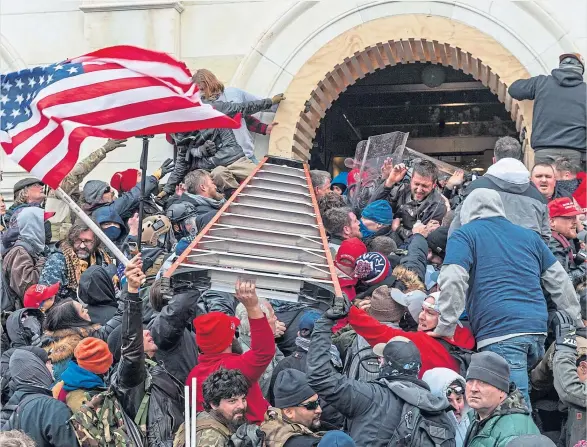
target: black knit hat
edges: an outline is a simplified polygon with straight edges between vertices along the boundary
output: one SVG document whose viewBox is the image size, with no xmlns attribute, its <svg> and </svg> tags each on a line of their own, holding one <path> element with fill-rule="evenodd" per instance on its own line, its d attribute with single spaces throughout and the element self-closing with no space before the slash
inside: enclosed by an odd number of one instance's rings
<svg viewBox="0 0 587 447">
<path fill-rule="evenodd" d="M 443 258 L 446 253 L 446 249 L 449 227 L 440 227 L 435 230 L 429 234 L 427 238 L 427 242 L 429 247 L 433 253 Z"/>
<path fill-rule="evenodd" d="M 494 352 L 487 351 L 479 353 L 472 354 L 470 365 L 467 371 L 466 380 L 479 380 L 488 384 L 506 393 L 509 393 L 510 375 L 510 369 L 506 360 Z"/>
<path fill-rule="evenodd" d="M 293 369 L 286 369 L 278 373 L 274 387 L 275 405 L 278 408 L 282 409 L 296 406 L 308 399 L 316 394 L 308 385 L 306 375 L 301 371 Z"/>
</svg>

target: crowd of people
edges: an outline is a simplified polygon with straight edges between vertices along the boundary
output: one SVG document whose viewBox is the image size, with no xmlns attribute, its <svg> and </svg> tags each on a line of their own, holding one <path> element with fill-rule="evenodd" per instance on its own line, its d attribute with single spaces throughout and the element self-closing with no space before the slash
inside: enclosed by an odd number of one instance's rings
<svg viewBox="0 0 587 447">
<path fill-rule="evenodd" d="M 294 303 L 257 297 L 255 281 L 243 277 L 236 282 L 234 294 L 212 290 L 190 282 L 171 282 L 163 274 L 209 222 L 256 165 L 252 132 L 268 134 L 276 123 L 265 125 L 251 115 L 276 108 L 285 95 L 262 99 L 223 84 L 207 69 L 193 75 L 204 100 L 230 116 L 243 113 L 240 129 L 212 129 L 171 135 L 177 154 L 146 178 L 145 215 L 140 244 L 138 222 L 141 174 L 136 168 L 115 173 L 109 182 L 84 179 L 107 154 L 125 145 L 125 140 L 112 140 L 77 164 L 61 185 L 130 261 L 125 267 L 82 220 L 36 178 L 21 179 L 14 187 L 14 201 L 8 210 L 0 200 L 2 315 L 0 446 L 185 446 L 185 386 L 196 386 L 196 446 L 306 447 L 397 446 L 586 446 L 587 312 L 585 121 L 577 132 L 576 108 L 559 114 L 558 99 L 575 104 L 585 96 L 582 58 L 565 54 L 551 76 L 518 81 L 509 88 L 513 98 L 535 100 L 533 143 L 537 161 L 529 172 L 519 140 L 505 135 L 495 143 L 493 164 L 483 176 L 472 179 L 460 170 L 445 175 L 431 160 L 415 159 L 406 164 L 384 160 L 368 185 L 360 162 L 349 172 L 332 177 L 328 171 L 312 170 L 311 179 L 342 294 L 331 302 Z"/>
</svg>

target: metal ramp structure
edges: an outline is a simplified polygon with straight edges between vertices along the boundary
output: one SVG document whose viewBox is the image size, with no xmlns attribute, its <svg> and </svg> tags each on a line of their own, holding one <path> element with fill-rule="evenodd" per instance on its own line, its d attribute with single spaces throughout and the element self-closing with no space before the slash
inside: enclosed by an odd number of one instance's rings
<svg viewBox="0 0 587 447">
<path fill-rule="evenodd" d="M 191 273 L 207 281 L 211 290 L 234 293 L 236 280 L 243 277 L 255 279 L 258 297 L 298 302 L 301 298 L 326 300 L 342 296 L 311 180 L 308 165 L 299 161 L 275 157 L 265 157 L 256 167 L 254 171 L 239 187 L 209 223 L 179 257 L 165 275 L 169 278 Z"/>
</svg>

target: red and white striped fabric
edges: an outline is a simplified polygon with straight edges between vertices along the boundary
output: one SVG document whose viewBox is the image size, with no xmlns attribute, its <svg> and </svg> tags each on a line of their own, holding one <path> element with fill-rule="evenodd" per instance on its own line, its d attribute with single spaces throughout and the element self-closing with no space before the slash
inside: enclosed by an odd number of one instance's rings
<svg viewBox="0 0 587 447">
<path fill-rule="evenodd" d="M 239 128 L 240 117 L 231 118 L 202 103 L 197 88 L 191 81 L 191 74 L 185 65 L 166 54 L 130 46 L 117 46 L 103 49 L 57 64 L 23 70 L 0 76 L 0 145 L 11 159 L 53 188 L 57 187 L 78 161 L 80 146 L 84 139 L 89 136 L 120 139 L 141 135 L 185 132 L 208 128 Z"/>
</svg>

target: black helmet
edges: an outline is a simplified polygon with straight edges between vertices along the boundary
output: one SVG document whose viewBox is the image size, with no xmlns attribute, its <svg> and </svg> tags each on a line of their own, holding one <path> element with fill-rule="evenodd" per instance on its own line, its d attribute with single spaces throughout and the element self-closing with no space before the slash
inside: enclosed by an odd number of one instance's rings
<svg viewBox="0 0 587 447">
<path fill-rule="evenodd" d="M 182 222 L 184 220 L 197 214 L 196 207 L 192 204 L 188 202 L 179 202 L 173 204 L 167 209 L 166 214 L 169 219 L 173 224 Z"/>
</svg>

